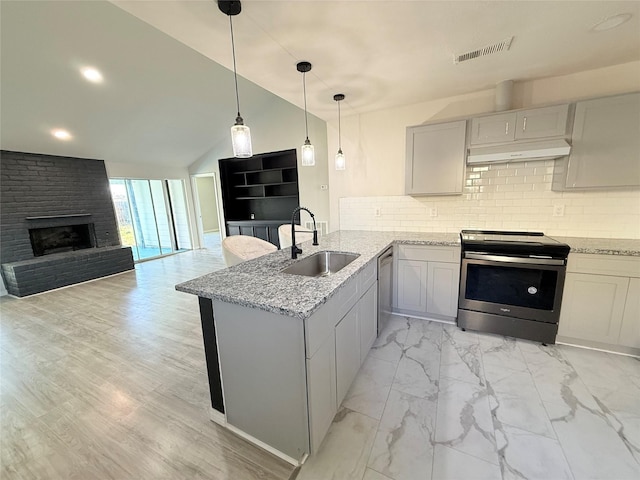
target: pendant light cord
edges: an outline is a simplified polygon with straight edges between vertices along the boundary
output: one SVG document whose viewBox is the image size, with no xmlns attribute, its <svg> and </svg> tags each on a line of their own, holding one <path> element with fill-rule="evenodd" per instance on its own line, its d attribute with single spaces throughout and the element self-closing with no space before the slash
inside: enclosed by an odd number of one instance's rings
<svg viewBox="0 0 640 480">
<path fill-rule="evenodd" d="M 233 30 L 232 19 L 232 15 L 227 15 L 229 16 L 230 24 L 231 35 L 232 51 L 233 62 L 234 72 L 235 87 L 237 106 L 237 112 L 238 110 L 237 116 L 240 117 L 239 98 L 238 90 L 237 71 L 236 65 L 235 48 Z"/>
<path fill-rule="evenodd" d="M 308 142 L 308 128 L 307 111 L 306 90 L 306 72 L 303 72 L 303 90 L 304 100 L 305 120 L 305 125 L 306 139 Z"/>
<path fill-rule="evenodd" d="M 338 105 L 339 119 L 338 117 L 339 123 L 339 149 L 341 152 L 341 118 L 340 105 L 340 101 L 337 101 Z"/>
</svg>

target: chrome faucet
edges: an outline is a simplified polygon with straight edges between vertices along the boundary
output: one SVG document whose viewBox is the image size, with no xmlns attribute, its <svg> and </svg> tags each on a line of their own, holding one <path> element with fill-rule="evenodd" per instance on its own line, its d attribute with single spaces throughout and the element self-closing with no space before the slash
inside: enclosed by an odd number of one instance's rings
<svg viewBox="0 0 640 480">
<path fill-rule="evenodd" d="M 291 253 L 291 259 L 297 259 L 297 254 L 302 253 L 302 250 L 296 246 L 295 235 L 295 220 L 296 214 L 302 210 L 307 211 L 310 215 L 313 221 L 313 245 L 315 246 L 319 245 L 318 240 L 318 236 L 314 214 L 308 209 L 304 207 L 297 207 L 293 212 L 292 216 L 291 225 L 291 236 L 292 240 Z"/>
</svg>

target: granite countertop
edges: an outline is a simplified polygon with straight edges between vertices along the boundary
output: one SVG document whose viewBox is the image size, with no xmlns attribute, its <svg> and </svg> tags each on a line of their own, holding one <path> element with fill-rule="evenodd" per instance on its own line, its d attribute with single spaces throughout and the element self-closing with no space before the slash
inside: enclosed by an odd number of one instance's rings
<svg viewBox="0 0 640 480">
<path fill-rule="evenodd" d="M 554 239 L 567 244 L 571 247 L 570 253 L 598 254 L 609 255 L 640 256 L 640 239 L 618 239 L 596 238 L 570 237 L 550 236 Z"/>
<path fill-rule="evenodd" d="M 312 246 L 311 241 L 301 244 L 303 253 L 298 256 L 298 260 L 291 260 L 290 249 L 285 249 L 176 285 L 176 290 L 204 297 L 303 319 L 307 318 L 333 295 L 350 278 L 393 243 L 444 246 L 460 246 L 459 233 L 380 232 L 364 231 L 337 231 L 319 239 L 320 246 Z M 281 270 L 295 262 L 314 253 L 327 250 L 360 254 L 358 258 L 338 272 L 330 276 L 317 278 L 281 273 Z"/>
</svg>

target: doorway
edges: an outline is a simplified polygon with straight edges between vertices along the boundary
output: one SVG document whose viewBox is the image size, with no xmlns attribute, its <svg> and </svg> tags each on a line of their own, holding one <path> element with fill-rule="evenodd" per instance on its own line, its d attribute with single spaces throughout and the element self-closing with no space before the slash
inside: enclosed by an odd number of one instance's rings
<svg viewBox="0 0 640 480">
<path fill-rule="evenodd" d="M 196 208 L 198 228 L 201 246 L 210 250 L 221 251 L 221 243 L 222 239 L 225 235 L 221 225 L 221 218 L 218 199 L 218 187 L 216 175 L 215 173 L 192 175 L 192 183 Z"/>
</svg>

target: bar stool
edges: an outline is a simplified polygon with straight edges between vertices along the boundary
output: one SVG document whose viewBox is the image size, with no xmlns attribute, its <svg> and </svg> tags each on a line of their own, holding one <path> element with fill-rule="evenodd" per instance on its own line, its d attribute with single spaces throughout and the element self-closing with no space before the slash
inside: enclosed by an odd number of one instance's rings
<svg viewBox="0 0 640 480">
<path fill-rule="evenodd" d="M 280 246 L 281 250 L 286 248 L 291 247 L 292 243 L 291 234 L 291 224 L 283 224 L 278 227 L 278 233 Z M 296 235 L 296 242 L 299 244 L 313 239 L 313 232 L 307 229 L 302 228 L 300 225 L 296 225 L 295 229 Z"/>
<path fill-rule="evenodd" d="M 255 258 L 277 251 L 277 247 L 274 245 L 257 237 L 242 235 L 233 235 L 225 238 L 222 242 L 222 246 L 223 256 L 227 267 L 233 266 L 248 260 Z"/>
</svg>

